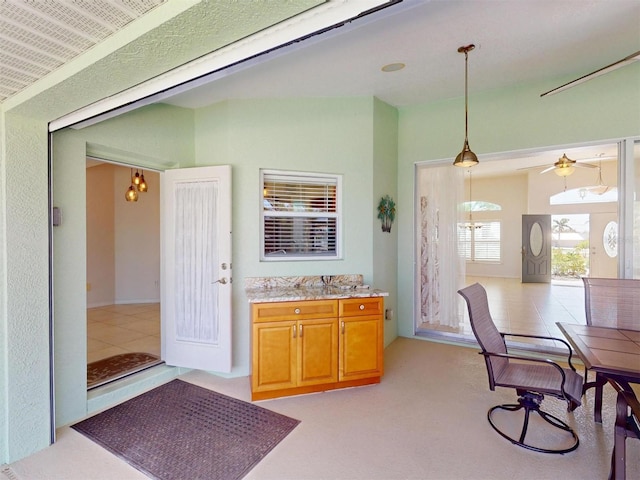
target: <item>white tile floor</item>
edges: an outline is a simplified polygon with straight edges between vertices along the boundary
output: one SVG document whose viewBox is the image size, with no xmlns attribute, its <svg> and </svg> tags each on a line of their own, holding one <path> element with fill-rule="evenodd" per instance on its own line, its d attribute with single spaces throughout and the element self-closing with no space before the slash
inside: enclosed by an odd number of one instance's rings
<svg viewBox="0 0 640 480">
<path fill-rule="evenodd" d="M 486 288 L 491 315 L 498 329 L 504 332 L 564 338 L 557 326 L 556 322 L 585 324 L 584 286 L 580 279 L 558 282 L 554 281 L 550 284 L 534 283 L 521 283 L 520 279 L 507 278 L 475 277 L 467 276 L 465 284 L 469 285 L 478 282 Z M 422 330 L 462 334 L 473 336 L 466 311 L 465 312 L 465 324 L 459 328 L 454 328 L 428 324 L 422 324 Z M 534 343 L 544 346 L 556 346 L 551 342 L 521 339 L 520 343 Z"/>
<path fill-rule="evenodd" d="M 114 355 L 131 352 L 145 352 L 160 356 L 160 304 L 156 303 L 145 304 L 111 305 L 87 309 L 87 364 Z"/>
</svg>

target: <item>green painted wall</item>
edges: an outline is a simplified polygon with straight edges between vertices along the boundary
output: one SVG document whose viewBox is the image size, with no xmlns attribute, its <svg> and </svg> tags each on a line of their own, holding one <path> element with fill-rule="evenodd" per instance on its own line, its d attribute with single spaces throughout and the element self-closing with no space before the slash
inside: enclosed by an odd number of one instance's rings
<svg viewBox="0 0 640 480">
<path fill-rule="evenodd" d="M 85 182 L 87 150 L 108 159 L 163 169 L 170 165 L 192 165 L 194 157 L 194 115 L 192 110 L 164 105 L 151 105 L 110 120 L 79 130 L 69 128 L 53 134 L 53 204 L 61 209 L 63 221 L 62 225 L 53 229 L 54 260 L 54 305 L 56 425 L 63 425 L 85 416 L 88 411 L 86 388 L 86 196 Z M 136 391 L 135 385 L 121 393 L 123 397 Z M 123 184 L 123 193 L 127 186 Z"/>
<path fill-rule="evenodd" d="M 46 126 L 41 122 L 8 113 L 5 117 L 3 150 L 4 158 L 3 166 L 4 196 L 2 202 L 4 237 L 2 241 L 4 267 L 2 284 L 6 293 L 2 298 L 2 317 L 3 329 L 0 368 L 4 397 L 0 399 L 1 416 L 0 447 L 4 458 L 20 458 L 32 452 L 35 445 L 46 445 L 49 440 L 50 411 L 49 402 L 49 379 L 48 226 L 48 209 L 47 141 Z M 11 438 L 12 442 L 5 442 L 4 438 Z"/>
<path fill-rule="evenodd" d="M 597 78 L 556 95 L 540 98 L 540 94 L 564 82 L 560 79 L 550 83 L 520 86 L 504 90 L 469 95 L 469 142 L 472 149 L 478 155 L 552 146 L 560 146 L 640 135 L 640 64 L 635 64 Z M 414 256 L 413 214 L 414 210 L 413 188 L 415 163 L 441 159 L 453 159 L 462 148 L 464 137 L 464 98 L 449 100 L 401 109 L 399 125 L 398 202 L 398 218 L 399 240 L 398 251 L 399 335 L 413 336 Z"/>
<path fill-rule="evenodd" d="M 398 186 L 397 179 L 398 157 L 398 113 L 397 109 L 377 99 L 374 99 L 373 134 L 374 147 L 373 152 L 373 208 L 374 212 L 373 229 L 373 279 L 372 284 L 376 287 L 389 292 L 389 296 L 385 298 L 385 309 L 394 313 L 384 322 L 385 332 L 385 345 L 391 343 L 397 336 L 397 283 L 398 249 L 398 231 L 397 224 L 392 224 L 391 233 L 382 232 L 381 223 L 377 216 L 377 206 L 381 198 L 388 194 L 392 199 L 397 200 Z"/>
<path fill-rule="evenodd" d="M 247 375 L 249 371 L 249 307 L 243 287 L 245 277 L 362 273 L 366 283 L 373 283 L 373 234 L 374 226 L 373 163 L 374 135 L 373 124 L 374 102 L 372 98 L 336 99 L 261 100 L 224 102 L 196 111 L 196 164 L 201 165 L 231 164 L 233 174 L 233 371 L 233 375 Z M 326 261 L 259 262 L 259 212 L 261 207 L 260 168 L 343 174 L 343 259 Z"/>
</svg>

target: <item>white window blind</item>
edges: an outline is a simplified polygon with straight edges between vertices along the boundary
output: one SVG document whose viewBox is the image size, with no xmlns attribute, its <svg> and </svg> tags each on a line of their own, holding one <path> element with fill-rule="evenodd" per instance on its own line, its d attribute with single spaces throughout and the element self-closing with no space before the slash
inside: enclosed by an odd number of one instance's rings
<svg viewBox="0 0 640 480">
<path fill-rule="evenodd" d="M 262 171 L 262 260 L 294 260 L 314 258 L 336 259 L 340 254 L 340 195 L 341 177 L 337 175 L 307 174 L 296 172 Z"/>
<path fill-rule="evenodd" d="M 487 222 L 482 222 L 460 223 L 458 230 L 459 246 L 461 253 L 467 261 L 489 262 L 499 262 L 501 259 L 500 249 L 501 237 L 500 232 L 501 230 L 499 221 L 491 221 Z"/>
</svg>

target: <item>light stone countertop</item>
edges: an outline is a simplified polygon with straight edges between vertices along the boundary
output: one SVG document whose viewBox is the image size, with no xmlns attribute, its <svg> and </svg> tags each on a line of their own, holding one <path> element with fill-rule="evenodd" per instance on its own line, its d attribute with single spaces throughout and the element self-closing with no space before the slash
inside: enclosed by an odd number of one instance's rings
<svg viewBox="0 0 640 480">
<path fill-rule="evenodd" d="M 245 279 L 245 290 L 249 303 L 258 303 L 296 301 L 356 298 L 377 297 L 389 296 L 388 292 L 373 288 L 367 285 L 363 285 L 362 275 L 350 275 L 279 277 L 257 277 Z"/>
<path fill-rule="evenodd" d="M 373 289 L 366 287 L 359 288 L 334 286 L 318 287 L 302 287 L 281 287 L 246 290 L 247 297 L 250 303 L 282 302 L 291 301 L 319 300 L 374 297 L 380 297 L 389 296 L 388 292 L 377 289 Z"/>
</svg>

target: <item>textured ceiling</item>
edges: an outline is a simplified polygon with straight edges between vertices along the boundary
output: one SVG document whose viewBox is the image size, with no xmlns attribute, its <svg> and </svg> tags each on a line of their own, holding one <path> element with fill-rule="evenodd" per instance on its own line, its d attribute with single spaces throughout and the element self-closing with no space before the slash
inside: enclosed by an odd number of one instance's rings
<svg viewBox="0 0 640 480">
<path fill-rule="evenodd" d="M 95 0 L 53 1 L 1 0 L 0 5 L 0 103 L 15 94 L 21 91 L 45 76 L 120 30 L 128 24 L 167 0 Z"/>
</svg>

